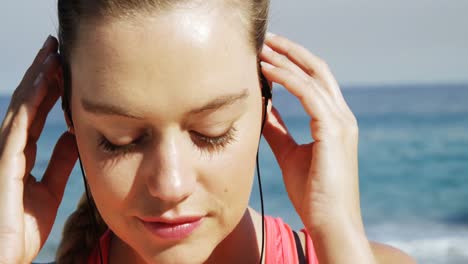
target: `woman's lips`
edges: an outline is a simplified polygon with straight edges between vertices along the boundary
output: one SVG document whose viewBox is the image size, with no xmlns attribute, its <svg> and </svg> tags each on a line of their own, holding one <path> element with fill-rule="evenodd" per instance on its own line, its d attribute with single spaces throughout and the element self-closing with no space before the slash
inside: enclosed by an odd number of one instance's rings
<svg viewBox="0 0 468 264">
<path fill-rule="evenodd" d="M 183 217 L 179 218 L 170 219 L 154 218 L 149 218 L 141 219 L 145 227 L 153 234 L 160 238 L 168 240 L 180 240 L 185 238 L 189 236 L 194 230 L 200 226 L 204 218 L 202 217 Z"/>
</svg>

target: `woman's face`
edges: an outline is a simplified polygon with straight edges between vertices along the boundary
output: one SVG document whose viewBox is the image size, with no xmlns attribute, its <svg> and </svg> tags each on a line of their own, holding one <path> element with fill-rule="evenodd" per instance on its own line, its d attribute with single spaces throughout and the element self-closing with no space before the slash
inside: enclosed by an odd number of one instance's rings
<svg viewBox="0 0 468 264">
<path fill-rule="evenodd" d="M 262 107 L 257 71 L 257 57 L 247 35 L 246 27 L 232 11 L 211 7 L 205 8 L 172 10 L 128 19 L 105 19 L 82 24 L 71 56 L 72 84 L 72 110 L 77 141 L 93 197 L 102 216 L 113 232 L 147 262 L 175 263 L 202 262 L 239 222 L 247 207 L 252 184 L 255 159 L 259 138 Z M 147 225 L 144 220 L 160 222 Z"/>
</svg>

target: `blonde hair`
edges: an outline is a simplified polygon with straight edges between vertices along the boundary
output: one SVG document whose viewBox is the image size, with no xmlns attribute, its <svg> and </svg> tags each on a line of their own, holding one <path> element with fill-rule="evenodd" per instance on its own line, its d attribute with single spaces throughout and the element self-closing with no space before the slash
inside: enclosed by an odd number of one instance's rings
<svg viewBox="0 0 468 264">
<path fill-rule="evenodd" d="M 66 222 L 63 230 L 62 239 L 59 245 L 59 247 L 56 253 L 56 260 L 57 264 L 79 264 L 86 263 L 89 255 L 96 245 L 96 236 L 99 237 L 107 230 L 107 226 L 97 210 L 92 199 L 88 202 L 86 194 L 83 194 L 74 213 L 70 215 Z M 94 210 L 95 222 L 97 226 L 97 234 L 95 234 L 95 229 L 90 210 Z"/>
<path fill-rule="evenodd" d="M 80 22 L 105 17 L 117 18 L 128 17 L 135 17 L 142 13 L 148 13 L 175 8 L 179 5 L 194 2 L 203 2 L 203 0 L 58 0 L 59 40 L 59 47 L 62 58 L 64 85 L 64 95 L 62 99 L 62 106 L 65 112 L 71 117 L 69 105 L 71 93 L 71 72 L 70 68 L 71 52 L 77 37 L 77 33 Z M 96 208 L 92 199 L 88 203 L 86 195 L 83 195 L 74 213 L 67 219 L 56 256 L 56 264 L 85 263 L 91 252 L 96 246 L 97 241 L 96 237 L 100 237 L 108 228 Z M 258 56 L 263 46 L 267 25 L 269 9 L 269 0 L 227 0 L 223 3 L 235 7 L 245 15 L 241 17 L 242 22 L 247 23 L 248 39 Z M 92 214 L 96 217 L 97 229 L 97 235 L 93 225 Z"/>
</svg>

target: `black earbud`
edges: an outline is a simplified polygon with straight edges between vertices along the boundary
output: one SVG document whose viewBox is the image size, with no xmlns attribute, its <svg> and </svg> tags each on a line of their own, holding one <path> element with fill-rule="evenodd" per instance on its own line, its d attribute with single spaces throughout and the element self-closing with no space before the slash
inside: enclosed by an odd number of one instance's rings
<svg viewBox="0 0 468 264">
<path fill-rule="evenodd" d="M 272 99 L 272 95 L 271 88 L 268 81 L 264 75 L 262 74 L 264 73 L 260 73 L 261 82 L 262 88 L 262 96 L 267 100 Z"/>
</svg>

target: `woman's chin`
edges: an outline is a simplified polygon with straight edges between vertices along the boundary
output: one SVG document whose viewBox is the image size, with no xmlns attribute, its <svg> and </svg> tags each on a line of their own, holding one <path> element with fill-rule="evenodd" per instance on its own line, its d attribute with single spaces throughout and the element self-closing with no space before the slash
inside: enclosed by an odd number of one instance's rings
<svg viewBox="0 0 468 264">
<path fill-rule="evenodd" d="M 157 245 L 153 244 L 139 245 L 145 247 L 144 251 L 146 256 L 145 259 L 147 263 L 168 264 L 172 263 L 177 264 L 205 263 L 210 257 L 219 241 L 212 233 L 196 232 L 196 233 L 185 239 L 178 241 L 172 241 L 171 243 L 164 245 L 159 244 Z"/>
<path fill-rule="evenodd" d="M 208 248 L 201 245 L 196 246 L 198 247 L 186 245 L 188 246 L 179 247 L 170 249 L 153 256 L 149 257 L 146 261 L 147 263 L 162 264 L 194 264 L 205 263 L 209 258 L 211 254 L 212 250 L 208 250 Z"/>
</svg>

